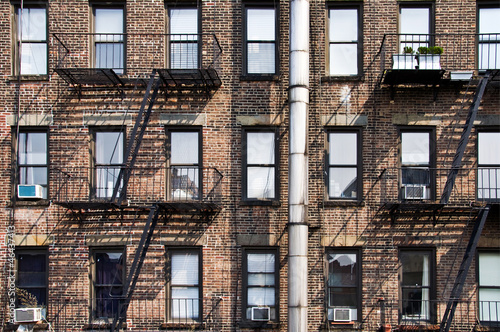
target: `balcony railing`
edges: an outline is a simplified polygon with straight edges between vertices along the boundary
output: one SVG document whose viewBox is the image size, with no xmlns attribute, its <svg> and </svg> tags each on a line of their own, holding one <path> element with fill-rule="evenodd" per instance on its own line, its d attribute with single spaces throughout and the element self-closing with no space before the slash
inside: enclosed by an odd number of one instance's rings
<svg viewBox="0 0 500 332">
<path fill-rule="evenodd" d="M 111 85 L 126 86 L 148 78 L 153 68 L 161 72 L 167 85 L 180 83 L 174 80 L 184 79 L 184 85 L 189 78 L 199 84 L 211 84 L 218 88 L 221 83 L 217 73 L 220 68 L 221 47 L 215 35 L 211 34 L 133 34 L 58 33 L 52 35 L 51 44 L 55 58 L 55 70 L 67 82 L 74 85 Z"/>
<path fill-rule="evenodd" d="M 146 204 L 162 202 L 203 202 L 220 203 L 221 197 L 221 183 L 223 176 L 216 168 L 204 167 L 136 167 L 131 170 L 126 192 L 124 193 L 127 203 L 131 205 L 138 204 Z M 51 187 L 51 196 L 53 201 L 60 203 L 108 202 L 112 198 L 116 183 L 121 167 L 114 166 L 96 168 L 80 167 L 51 170 L 51 180 L 54 188 Z M 118 196 L 123 190 L 123 184 L 119 185 Z"/>
<path fill-rule="evenodd" d="M 168 303 L 173 300 L 158 296 L 146 295 L 142 298 L 136 298 L 132 299 L 127 311 L 126 330 L 137 331 L 158 331 L 165 330 L 188 331 L 198 330 L 207 331 L 220 331 L 222 324 L 220 309 L 222 298 L 187 299 L 176 299 L 184 301 L 183 305 L 189 310 L 189 306 L 196 306 L 198 317 L 194 319 L 185 315 L 177 315 L 176 309 L 169 309 Z M 53 331 L 70 331 L 97 330 L 110 331 L 110 326 L 114 318 L 113 314 L 118 310 L 119 302 L 118 298 L 114 302 L 96 299 L 52 298 L 47 307 L 47 314 L 46 319 Z M 108 308 L 97 308 L 98 304 L 109 304 Z M 98 316 L 97 312 L 107 312 L 110 316 Z"/>
<path fill-rule="evenodd" d="M 380 62 L 381 78 L 385 83 L 392 78 L 386 74 L 398 70 L 398 79 L 402 78 L 403 71 L 406 76 L 420 83 L 436 83 L 424 81 L 433 78 L 441 79 L 466 80 L 482 71 L 500 69 L 500 34 L 385 34 L 380 47 Z M 418 54 L 418 47 L 440 46 L 444 52 L 436 57 L 431 57 Z M 412 47 L 414 54 L 404 54 L 404 47 Z M 433 63 L 427 65 L 427 59 L 434 58 Z M 432 76 L 435 71 L 437 76 Z M 414 74 L 418 70 L 419 75 Z"/>
<path fill-rule="evenodd" d="M 426 202 L 430 203 L 439 201 L 443 192 L 450 169 L 440 168 L 416 167 L 404 167 L 402 168 L 388 168 L 383 171 L 380 177 L 380 199 L 382 204 L 393 202 L 413 203 Z M 463 169 L 459 170 L 449 202 L 450 205 L 468 205 L 472 202 L 479 201 L 500 202 L 500 168 L 480 168 L 479 170 L 475 169 Z"/>
<path fill-rule="evenodd" d="M 384 301 L 379 303 L 382 312 L 380 325 L 391 325 L 394 331 L 440 331 L 441 322 L 447 307 L 447 301 L 443 300 L 421 301 L 410 302 L 406 301 Z M 454 332 L 477 331 L 498 331 L 500 327 L 500 302 L 496 301 L 477 302 L 475 301 L 462 300 L 458 301 L 451 326 L 450 331 Z"/>
</svg>

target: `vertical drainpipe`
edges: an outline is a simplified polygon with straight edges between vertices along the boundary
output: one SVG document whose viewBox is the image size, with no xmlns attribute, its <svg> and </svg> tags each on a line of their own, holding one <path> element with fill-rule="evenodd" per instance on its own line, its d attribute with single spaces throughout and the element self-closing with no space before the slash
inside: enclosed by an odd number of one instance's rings
<svg viewBox="0 0 500 332">
<path fill-rule="evenodd" d="M 291 0 L 290 7 L 290 25 L 289 94 L 290 121 L 289 162 L 289 185 L 288 256 L 288 332 L 307 332 L 308 261 L 307 263 L 308 241 L 307 207 L 308 203 L 308 153 L 307 144 L 309 93 L 309 0 Z"/>
</svg>

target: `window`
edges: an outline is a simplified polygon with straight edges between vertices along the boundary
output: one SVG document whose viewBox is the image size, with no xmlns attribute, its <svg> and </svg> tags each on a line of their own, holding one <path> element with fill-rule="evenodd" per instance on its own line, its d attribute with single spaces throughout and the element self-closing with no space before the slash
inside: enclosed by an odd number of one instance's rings
<svg viewBox="0 0 500 332">
<path fill-rule="evenodd" d="M 119 310 L 120 299 L 123 293 L 123 283 L 125 279 L 125 254 L 123 249 L 96 249 L 92 251 L 92 295 L 93 299 L 92 304 L 92 316 L 94 320 L 114 318 Z"/>
<path fill-rule="evenodd" d="M 477 191 L 477 196 L 478 200 L 487 200 L 498 201 L 500 197 L 500 132 L 488 131 L 478 131 L 478 162 Z"/>
<path fill-rule="evenodd" d="M 170 22 L 169 28 L 170 38 L 170 69 L 194 69 L 198 68 L 198 12 L 197 8 L 176 8 L 168 10 Z"/>
<path fill-rule="evenodd" d="M 277 25 L 276 10 L 272 7 L 266 7 L 244 6 L 245 28 L 245 40 L 244 51 L 245 59 L 244 68 L 245 74 L 251 75 L 276 74 L 277 64 L 277 47 L 276 43 L 277 37 Z"/>
<path fill-rule="evenodd" d="M 200 187 L 202 172 L 200 172 L 201 164 L 201 133 L 200 129 L 181 129 L 167 128 L 167 157 L 169 189 L 168 198 L 174 200 L 197 200 L 201 198 L 201 187 Z"/>
<path fill-rule="evenodd" d="M 401 316 L 402 320 L 410 320 L 431 321 L 432 306 L 431 301 L 434 300 L 434 291 L 432 281 L 435 280 L 433 273 L 434 261 L 433 251 L 429 250 L 409 249 L 400 250 L 400 263 L 401 267 L 400 276 Z"/>
<path fill-rule="evenodd" d="M 327 286 L 328 312 L 328 319 L 331 321 L 357 321 L 361 316 L 361 278 L 360 251 L 356 249 L 335 249 L 327 252 L 328 275 Z"/>
<path fill-rule="evenodd" d="M 498 17 L 500 17 L 500 6 L 498 4 L 482 5 L 478 6 L 478 31 L 479 35 L 478 52 L 478 67 L 480 70 L 493 69 L 500 69 L 500 27 L 498 23 Z"/>
<path fill-rule="evenodd" d="M 276 249 L 245 249 L 243 259 L 243 273 L 244 277 L 243 298 L 243 319 L 248 322 L 252 321 L 257 322 L 278 321 L 278 284 L 279 262 Z"/>
<path fill-rule="evenodd" d="M 434 195 L 434 171 L 432 168 L 434 165 L 434 146 L 433 131 L 424 129 L 418 130 L 403 130 L 400 132 L 401 138 L 401 177 L 402 187 L 401 198 L 408 200 L 415 200 L 432 199 Z"/>
<path fill-rule="evenodd" d="M 37 186 L 41 189 L 41 198 L 38 189 L 34 189 L 32 193 L 27 195 L 21 195 L 20 188 L 18 188 L 18 197 L 25 198 L 30 197 L 47 199 L 48 195 L 48 136 L 46 131 L 40 131 L 22 130 L 18 136 L 18 184 L 21 186 L 30 186 L 28 187 Z M 31 191 L 27 187 L 26 191 Z"/>
<path fill-rule="evenodd" d="M 42 6 L 25 3 L 23 7 L 19 5 L 15 5 L 16 30 L 17 34 L 16 39 L 16 46 L 15 59 L 13 62 L 16 66 L 14 73 L 22 75 L 47 75 L 48 71 L 47 26 L 47 9 L 43 4 Z"/>
<path fill-rule="evenodd" d="M 123 162 L 124 138 L 123 132 L 119 131 L 98 131 L 97 129 L 94 133 L 94 177 L 93 186 L 95 198 L 111 198 L 113 194 Z"/>
<path fill-rule="evenodd" d="M 328 196 L 331 199 L 350 199 L 359 200 L 362 195 L 362 183 L 361 179 L 362 169 L 361 163 L 362 159 L 361 154 L 361 130 L 335 130 L 327 131 L 327 139 L 328 143 L 327 158 Z"/>
<path fill-rule="evenodd" d="M 402 53 L 405 46 L 412 47 L 415 52 L 416 52 L 420 46 L 428 47 L 432 44 L 430 35 L 433 29 L 431 17 L 431 5 L 401 5 L 399 15 L 399 23 L 400 43 L 399 52 Z"/>
<path fill-rule="evenodd" d="M 478 288 L 479 310 L 479 319 L 481 323 L 488 322 L 497 324 L 500 323 L 500 280 L 498 277 L 500 274 L 500 250 L 492 250 L 490 251 L 478 251 Z"/>
<path fill-rule="evenodd" d="M 201 266 L 201 251 L 198 249 L 167 249 L 168 291 L 169 292 L 168 311 L 169 321 L 182 323 L 184 322 L 199 321 L 201 318 L 200 314 L 202 310 Z"/>
<path fill-rule="evenodd" d="M 362 42 L 361 31 L 362 29 L 361 10 L 359 6 L 343 6 L 341 7 L 333 7 L 329 9 L 329 74 L 332 76 L 349 76 L 358 75 L 362 66 Z"/>
<path fill-rule="evenodd" d="M 94 36 L 95 68 L 107 68 L 112 69 L 118 74 L 124 74 L 124 69 L 125 50 L 124 45 L 125 38 L 124 31 L 125 27 L 124 22 L 124 9 L 121 7 L 105 7 L 93 6 L 94 20 Z"/>
<path fill-rule="evenodd" d="M 21 307 L 46 306 L 48 297 L 48 253 L 46 249 L 37 249 L 29 250 L 16 248 L 17 270 L 17 278 L 16 287 L 19 289 L 16 291 L 17 305 Z"/>
<path fill-rule="evenodd" d="M 244 155 L 244 167 L 243 171 L 244 175 L 244 186 L 243 184 L 244 199 L 249 200 L 272 200 L 277 199 L 277 156 L 277 145 L 276 130 L 265 128 L 256 129 L 245 129 L 243 133 Z"/>
</svg>

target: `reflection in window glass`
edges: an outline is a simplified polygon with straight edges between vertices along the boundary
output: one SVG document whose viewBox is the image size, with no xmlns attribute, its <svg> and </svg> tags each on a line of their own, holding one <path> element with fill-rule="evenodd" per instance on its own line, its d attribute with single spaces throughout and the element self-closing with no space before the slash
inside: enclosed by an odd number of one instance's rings
<svg viewBox="0 0 500 332">
<path fill-rule="evenodd" d="M 99 198 L 111 198 L 123 163 L 123 147 L 124 149 L 123 132 L 95 132 L 95 156 L 96 178 L 95 186 L 96 196 Z"/>
<path fill-rule="evenodd" d="M 119 300 L 123 291 L 124 267 L 123 252 L 105 251 L 94 253 L 94 265 L 95 263 L 93 280 L 95 300 L 93 314 L 95 318 L 110 318 L 114 317 L 119 309 Z"/>
<path fill-rule="evenodd" d="M 479 8 L 478 17 L 479 21 L 478 26 L 479 38 L 478 51 L 479 69 L 483 70 L 490 69 L 500 69 L 500 26 L 498 23 L 498 17 L 500 17 L 500 8 L 490 7 L 486 8 Z"/>
<path fill-rule="evenodd" d="M 500 199 L 500 132 L 478 132 L 478 163 L 477 192 L 477 198 L 480 200 L 496 200 Z"/>
<path fill-rule="evenodd" d="M 199 186 L 200 184 L 200 148 L 199 144 L 200 140 L 200 131 L 169 131 L 170 141 L 169 147 L 170 149 L 170 157 L 169 161 L 170 169 L 170 198 L 176 200 L 195 200 L 200 198 Z"/>
<path fill-rule="evenodd" d="M 500 278 L 497 277 L 500 275 L 500 252 L 480 252 L 478 256 L 479 260 L 478 286 L 479 288 L 479 320 L 482 322 L 500 322 Z"/>
<path fill-rule="evenodd" d="M 175 69 L 194 69 L 198 67 L 198 10 L 195 8 L 179 8 L 169 10 L 170 16 L 170 68 Z"/>
<path fill-rule="evenodd" d="M 46 9 L 38 7 L 25 7 L 22 9 L 18 6 L 16 13 L 16 17 L 18 21 L 17 31 L 21 35 L 17 37 L 21 42 L 21 47 L 19 51 L 21 56 L 21 62 L 20 75 L 47 75 L 47 32 Z"/>
<path fill-rule="evenodd" d="M 118 74 L 123 74 L 124 64 L 124 17 L 122 8 L 95 8 L 94 28 L 95 34 L 95 68 L 111 68 Z"/>
<path fill-rule="evenodd" d="M 329 320 L 333 320 L 334 312 L 334 308 L 346 308 L 350 309 L 351 320 L 356 322 L 359 304 L 358 301 L 360 288 L 359 281 L 359 265 L 357 251 L 333 251 L 327 254 L 328 266 L 328 316 Z"/>
<path fill-rule="evenodd" d="M 185 321 L 186 319 L 199 320 L 200 293 L 199 280 L 199 254 L 196 250 L 187 251 L 171 252 L 171 290 L 170 317 L 172 321 L 180 320 Z"/>
<path fill-rule="evenodd" d="M 401 268 L 402 272 L 401 283 L 402 307 L 402 319 L 429 320 L 430 318 L 430 252 L 418 251 L 404 251 L 400 253 Z"/>
<path fill-rule="evenodd" d="M 246 13 L 246 34 L 247 74 L 274 74 L 276 71 L 275 50 L 276 52 L 276 34 L 275 27 L 276 23 L 275 10 L 271 8 L 247 8 Z"/>
<path fill-rule="evenodd" d="M 20 132 L 18 139 L 18 158 L 19 180 L 19 184 L 24 185 L 38 185 L 42 186 L 43 198 L 48 198 L 48 166 L 47 168 L 48 160 L 47 133 L 41 132 Z"/>
<path fill-rule="evenodd" d="M 401 160 L 403 165 L 429 165 L 430 159 L 429 149 L 430 145 L 430 140 L 429 133 L 423 132 L 405 132 L 401 134 L 402 158 Z"/>
<path fill-rule="evenodd" d="M 328 134 L 328 190 L 330 198 L 345 198 L 354 199 L 358 197 L 358 132 L 332 132 Z"/>
<path fill-rule="evenodd" d="M 275 153 L 275 132 L 258 131 L 260 132 L 246 132 L 246 174 L 247 188 L 246 197 L 252 199 L 271 199 L 275 198 L 275 178 L 276 174 Z"/>
<path fill-rule="evenodd" d="M 403 48 L 407 46 L 412 47 L 415 52 L 417 51 L 418 47 L 423 46 L 429 47 L 430 21 L 430 8 L 426 7 L 400 7 L 399 26 L 399 33 L 402 34 L 400 42 L 400 48 L 399 52 L 403 54 Z"/>
<path fill-rule="evenodd" d="M 37 251 L 19 251 L 17 254 L 17 280 L 16 287 L 21 290 L 30 294 L 35 297 L 38 305 L 47 305 L 47 285 L 48 279 L 47 272 L 47 255 L 45 252 Z M 18 294 L 18 300 L 20 294 Z"/>
<path fill-rule="evenodd" d="M 358 75 L 358 9 L 352 8 L 354 9 L 331 9 L 329 12 L 329 51 L 330 75 Z"/>
<path fill-rule="evenodd" d="M 273 253 L 261 251 L 249 251 L 246 255 L 246 274 L 247 279 L 246 288 L 246 308 L 246 319 L 251 319 L 251 307 L 269 307 L 270 309 L 271 320 L 275 320 L 276 314 L 276 255 Z"/>
</svg>

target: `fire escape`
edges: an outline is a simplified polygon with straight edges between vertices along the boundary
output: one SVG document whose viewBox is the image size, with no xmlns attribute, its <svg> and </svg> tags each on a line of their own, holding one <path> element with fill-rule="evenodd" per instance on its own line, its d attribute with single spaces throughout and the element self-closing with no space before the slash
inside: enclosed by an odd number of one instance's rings
<svg viewBox="0 0 500 332">
<path fill-rule="evenodd" d="M 217 71 L 221 48 L 215 36 L 203 34 L 191 35 L 142 35 L 126 34 L 114 35 L 112 39 L 122 41 L 130 54 L 141 52 L 141 60 L 126 59 L 124 54 L 113 54 L 109 68 L 90 68 L 84 64 L 92 63 L 92 59 L 82 57 L 99 36 L 95 34 L 56 34 L 53 40 L 60 52 L 55 70 L 69 90 L 77 93 L 80 99 L 88 92 L 94 97 L 96 91 L 117 92 L 123 98 L 133 98 L 138 92 L 142 93 L 142 101 L 125 147 L 123 160 L 111 187 L 105 187 L 105 195 L 96 195 L 96 183 L 92 184 L 92 171 L 86 174 L 63 171 L 59 177 L 57 195 L 54 202 L 79 218 L 98 215 L 107 216 L 132 215 L 144 222 L 144 228 L 120 298 L 120 305 L 110 327 L 111 331 L 117 331 L 122 327 L 154 232 L 159 220 L 166 222 L 170 220 L 208 223 L 221 211 L 219 188 L 223 175 L 215 168 L 196 169 L 201 175 L 199 183 L 185 175 L 176 177 L 176 172 L 182 173 L 181 169 L 152 169 L 137 167 L 137 161 L 144 135 L 159 95 L 163 94 L 166 103 L 170 96 L 194 98 L 210 98 L 222 84 Z M 190 49 L 186 54 L 174 50 L 166 56 L 159 51 L 168 49 L 174 41 L 178 43 L 191 43 L 191 47 L 175 49 Z M 119 67 L 116 63 L 127 63 L 127 68 Z M 177 190 L 183 195 L 171 194 Z M 114 60 L 123 57 L 119 62 Z"/>
<path fill-rule="evenodd" d="M 389 216 L 394 224 L 400 217 L 427 217 L 436 222 L 438 218 L 446 216 L 466 216 L 474 225 L 449 297 L 439 328 L 441 332 L 450 331 L 457 306 L 460 300 L 467 275 L 492 204 L 499 204 L 498 188 L 493 188 L 495 194 L 488 199 L 475 197 L 480 189 L 476 188 L 472 190 L 474 195 L 471 199 L 470 188 L 459 188 L 475 181 L 473 172 L 462 167 L 463 158 L 483 95 L 489 83 L 493 81 L 498 82 L 500 65 L 495 43 L 481 43 L 491 36 L 473 35 L 432 35 L 431 39 L 437 44 L 445 45 L 445 53 L 433 55 L 415 54 L 398 54 L 397 47 L 402 39 L 409 45 L 413 44 L 418 45 L 418 40 L 423 40 L 421 35 L 406 36 L 388 34 L 384 36 L 379 54 L 381 58 L 381 74 L 379 80 L 379 86 L 390 89 L 392 99 L 394 99 L 398 90 L 417 88 L 423 89 L 430 88 L 436 100 L 440 87 L 451 87 L 458 91 L 463 88 L 475 87 L 467 114 L 461 133 L 451 167 L 447 169 L 430 169 L 428 177 L 436 185 L 431 190 L 443 190 L 439 199 L 432 194 L 428 197 L 416 191 L 406 192 L 401 190 L 401 170 L 383 176 L 398 184 L 397 197 L 387 198 L 378 212 Z M 479 64 L 475 65 L 476 58 L 474 54 L 462 53 L 464 49 L 471 50 L 478 49 Z M 385 66 L 392 56 L 392 67 Z M 494 172 L 499 173 L 497 168 Z"/>
</svg>

